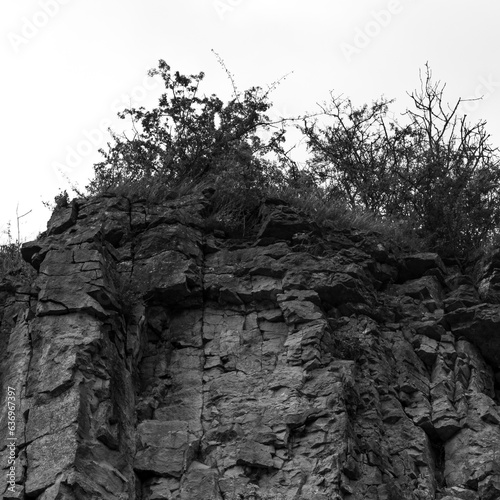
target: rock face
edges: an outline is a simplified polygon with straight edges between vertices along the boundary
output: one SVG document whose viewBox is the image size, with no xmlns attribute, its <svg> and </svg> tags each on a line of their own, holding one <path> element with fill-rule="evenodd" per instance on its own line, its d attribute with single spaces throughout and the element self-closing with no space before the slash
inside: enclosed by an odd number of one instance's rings
<svg viewBox="0 0 500 500">
<path fill-rule="evenodd" d="M 0 286 L 0 324 L 2 401 L 0 427 L 2 454 L 0 485 L 3 497 L 46 500 L 86 499 L 195 500 L 279 499 L 284 500 L 494 500 L 500 498 L 500 280 L 500 258 L 496 255 L 479 265 L 475 282 L 430 252 L 410 255 L 397 251 L 374 234 L 350 231 L 321 230 L 290 206 L 275 201 L 264 206 L 256 235 L 237 240 L 205 229 L 204 214 L 210 202 L 207 194 L 186 196 L 155 206 L 118 197 L 76 202 L 55 212 L 42 239 L 25 245 L 22 254 L 39 273 L 33 287 Z M 12 474 L 8 461 L 15 442 L 15 461 Z"/>
</svg>

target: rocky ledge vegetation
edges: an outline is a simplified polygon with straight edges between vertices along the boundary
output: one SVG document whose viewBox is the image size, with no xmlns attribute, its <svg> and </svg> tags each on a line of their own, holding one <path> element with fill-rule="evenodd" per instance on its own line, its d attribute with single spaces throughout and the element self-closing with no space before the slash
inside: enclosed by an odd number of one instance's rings
<svg viewBox="0 0 500 500">
<path fill-rule="evenodd" d="M 371 231 L 322 229 L 299 210 L 277 199 L 267 199 L 260 207 L 255 232 L 236 239 L 205 223 L 214 190 L 207 189 L 152 205 L 138 199 L 110 195 L 74 202 L 56 209 L 45 234 L 22 247 L 22 256 L 38 273 L 33 285 L 5 284 L 0 289 L 1 394 L 15 388 L 16 465 L 13 489 L 7 474 L 9 423 L 7 405 L 1 407 L 0 432 L 3 498 L 51 500 L 87 499 L 194 500 L 279 499 L 284 500 L 494 500 L 500 498 L 500 252 L 492 252 L 469 269 L 462 269 L 432 253 L 408 253 Z"/>
</svg>

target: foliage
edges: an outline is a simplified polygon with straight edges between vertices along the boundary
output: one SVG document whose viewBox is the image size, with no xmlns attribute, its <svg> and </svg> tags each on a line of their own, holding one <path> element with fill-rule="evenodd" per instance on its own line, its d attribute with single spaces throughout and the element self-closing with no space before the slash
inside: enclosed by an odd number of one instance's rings
<svg viewBox="0 0 500 500">
<path fill-rule="evenodd" d="M 331 199 L 328 189 L 304 183 L 302 188 L 287 186 L 278 188 L 271 191 L 271 195 L 279 198 L 306 213 L 318 226 L 340 230 L 358 230 L 376 233 L 408 250 L 417 252 L 424 250 L 423 241 L 417 237 L 411 224 L 406 220 L 398 218 L 383 217 L 376 213 L 356 206 L 352 207 L 343 199 Z"/>
<path fill-rule="evenodd" d="M 355 361 L 359 359 L 364 353 L 363 346 L 359 339 L 355 336 L 343 332 L 339 334 L 339 332 L 335 332 L 335 335 L 333 339 L 333 346 L 332 353 L 337 359 L 351 360 Z"/>
<path fill-rule="evenodd" d="M 10 277 L 19 282 L 32 282 L 35 276 L 35 272 L 33 268 L 23 260 L 21 256 L 19 243 L 13 242 L 9 224 L 8 228 L 6 232 L 9 241 L 5 244 L 0 245 L 0 281 Z"/>
<path fill-rule="evenodd" d="M 132 136 L 112 134 L 113 142 L 107 151 L 101 150 L 105 160 L 95 165 L 95 176 L 88 187 L 90 194 L 96 194 L 103 191 L 121 189 L 128 193 L 160 200 L 165 192 L 181 184 L 211 181 L 215 185 L 219 206 L 231 211 L 233 218 L 241 218 L 256 203 L 262 189 L 274 181 L 279 172 L 265 157 L 271 152 L 279 152 L 284 138 L 284 129 L 278 126 L 272 131 L 274 125 L 266 114 L 271 105 L 268 98 L 269 91 L 265 92 L 260 87 L 253 87 L 242 93 L 235 93 L 232 99 L 225 104 L 215 95 L 200 95 L 200 86 L 204 77 L 203 73 L 187 76 L 172 72 L 168 64 L 161 60 L 157 69 L 151 70 L 149 75 L 160 75 L 166 88 L 156 108 L 147 111 L 144 107 L 128 109 L 118 115 L 123 119 L 131 118 L 133 130 Z M 262 140 L 258 133 L 264 130 L 269 131 L 268 140 Z"/>
<path fill-rule="evenodd" d="M 52 211 L 53 211 L 57 208 L 65 208 L 69 206 L 70 199 L 67 190 L 62 190 L 60 189 L 58 193 L 54 198 L 54 202 L 42 201 L 43 206 Z M 78 196 L 83 194 L 77 191 L 76 188 L 72 187 L 73 191 L 77 192 Z"/>
<path fill-rule="evenodd" d="M 302 128 L 313 156 L 308 167 L 318 184 L 326 187 L 330 199 L 342 199 L 353 209 L 361 207 L 387 218 L 401 218 L 412 222 L 416 231 L 427 240 L 429 246 L 445 254 L 465 255 L 492 236 L 500 220 L 499 188 L 500 172 L 497 150 L 490 145 L 484 122 L 471 125 L 458 114 L 461 99 L 452 107 L 444 105 L 444 85 L 433 83 L 431 71 L 427 65 L 425 78 L 421 76 L 421 89 L 410 94 L 414 106 L 405 113 L 409 123 L 403 125 L 389 115 L 389 105 L 393 102 L 382 99 L 356 109 L 348 98 L 331 96 L 331 103 L 323 108 L 324 114 L 331 121 L 326 125 L 306 120 Z"/>
<path fill-rule="evenodd" d="M 17 245 L 13 243 L 6 244 L 0 245 L 0 279 L 10 274 L 16 273 L 19 269 L 21 265 L 22 261 L 20 254 L 19 249 Z"/>
<path fill-rule="evenodd" d="M 264 196 L 279 196 L 310 213 L 319 223 L 352 226 L 376 230 L 406 240 L 413 247 L 420 246 L 441 252 L 445 256 L 464 256 L 493 238 L 500 219 L 500 173 L 498 152 L 490 144 L 484 121 L 473 125 L 459 115 L 460 98 L 452 108 L 444 104 L 444 85 L 433 81 L 429 66 L 421 77 L 421 88 L 409 95 L 414 106 L 405 113 L 405 124 L 400 123 L 389 111 L 392 101 L 383 98 L 356 108 L 348 98 L 331 96 L 331 102 L 323 106 L 320 118 L 303 117 L 302 129 L 312 156 L 303 169 L 289 158 L 284 148 L 286 118 L 272 122 L 268 115 L 271 105 L 269 96 L 272 86 L 265 92 L 258 86 L 239 93 L 229 72 L 234 94 L 226 104 L 216 95 L 203 95 L 200 90 L 204 77 L 203 73 L 187 76 L 174 71 L 161 59 L 157 68 L 150 71 L 150 75 L 160 75 L 166 88 L 155 109 L 131 108 L 119 114 L 120 118 L 130 120 L 132 133 L 113 134 L 107 151 L 101 150 L 104 160 L 95 165 L 95 175 L 88 188 L 91 195 L 106 191 L 158 201 L 167 200 L 173 190 L 210 186 L 215 188 L 210 224 L 234 231 L 248 230 Z"/>
<path fill-rule="evenodd" d="M 57 195 L 56 195 L 54 199 L 55 205 L 58 208 L 67 208 L 69 205 L 69 198 L 68 194 L 66 190 L 63 191 L 62 191 Z"/>
</svg>

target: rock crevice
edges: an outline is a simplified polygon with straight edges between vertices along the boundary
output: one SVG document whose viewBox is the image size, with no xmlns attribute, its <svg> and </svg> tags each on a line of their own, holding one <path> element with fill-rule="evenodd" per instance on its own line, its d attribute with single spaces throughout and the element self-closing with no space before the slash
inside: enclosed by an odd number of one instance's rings
<svg viewBox="0 0 500 500">
<path fill-rule="evenodd" d="M 17 390 L 15 492 L 8 491 L 7 468 L 0 479 L 4 498 L 49 499 L 231 500 L 239 498 L 297 500 L 393 500 L 397 499 L 488 500 L 500 498 L 500 313 L 499 260 L 496 253 L 478 263 L 471 276 L 445 263 L 434 253 L 407 253 L 373 233 L 351 230 L 320 229 L 301 212 L 277 200 L 262 205 L 260 229 L 244 239 L 233 240 L 220 230 L 207 230 L 204 217 L 210 202 L 208 195 L 186 195 L 155 205 L 113 196 L 77 201 L 55 212 L 43 237 L 23 246 L 22 255 L 39 272 L 33 287 L 0 286 L 0 343 L 5 353 L 0 365 L 2 395 L 10 385 Z M 0 414 L 2 453 L 7 456 L 8 415 L 5 405 Z"/>
</svg>

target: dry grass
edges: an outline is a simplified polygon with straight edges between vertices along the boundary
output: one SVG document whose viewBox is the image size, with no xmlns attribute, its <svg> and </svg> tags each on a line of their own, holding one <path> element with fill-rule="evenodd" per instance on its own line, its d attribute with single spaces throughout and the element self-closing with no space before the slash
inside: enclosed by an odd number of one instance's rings
<svg viewBox="0 0 500 500">
<path fill-rule="evenodd" d="M 343 201 L 328 201 L 323 198 L 320 189 L 299 190 L 290 188 L 284 188 L 271 193 L 284 201 L 308 214 L 319 226 L 339 230 L 347 229 L 378 233 L 383 238 L 388 239 L 403 247 L 419 252 L 425 248 L 425 241 L 418 236 L 410 223 L 406 221 L 384 218 L 368 211 L 349 209 Z"/>
<path fill-rule="evenodd" d="M 338 230 L 351 229 L 377 233 L 403 247 L 413 251 L 419 251 L 425 248 L 425 241 L 419 238 L 411 224 L 405 221 L 383 218 L 371 212 L 350 209 L 340 200 L 326 200 L 321 189 L 316 187 L 304 188 L 295 188 L 285 185 L 269 187 L 246 185 L 234 171 L 234 175 L 214 176 L 201 181 L 185 180 L 173 186 L 167 186 L 153 177 L 118 183 L 107 192 L 135 199 L 142 199 L 150 203 L 161 203 L 177 197 L 202 191 L 209 187 L 216 188 L 212 200 L 212 208 L 206 219 L 208 229 L 222 229 L 231 234 L 239 234 L 243 236 L 251 232 L 260 203 L 264 199 L 268 197 L 279 198 L 302 211 L 314 220 L 319 226 Z"/>
<path fill-rule="evenodd" d="M 160 203 L 186 195 L 196 191 L 201 192 L 204 188 L 208 187 L 208 183 L 204 182 L 197 182 L 190 180 L 182 181 L 172 186 L 167 186 L 156 178 L 152 177 L 145 177 L 138 180 L 123 180 L 102 191 L 102 193 L 108 193 L 118 196 L 122 196 L 136 200 L 144 200 L 149 203 Z"/>
</svg>

